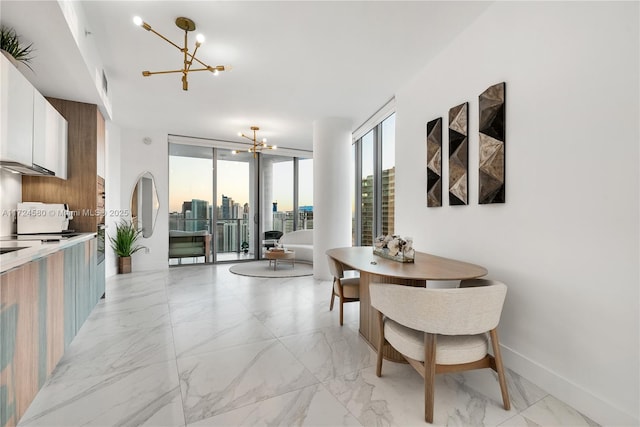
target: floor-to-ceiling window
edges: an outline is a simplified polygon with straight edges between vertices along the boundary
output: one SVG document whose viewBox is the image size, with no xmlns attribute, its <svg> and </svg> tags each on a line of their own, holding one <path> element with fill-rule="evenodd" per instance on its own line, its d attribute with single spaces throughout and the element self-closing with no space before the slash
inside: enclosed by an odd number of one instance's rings
<svg viewBox="0 0 640 427">
<path fill-rule="evenodd" d="M 395 194 L 395 113 L 382 122 L 380 127 L 381 137 L 380 143 L 381 147 L 381 168 L 380 172 L 381 186 L 381 201 L 380 205 L 381 225 L 381 234 L 394 234 Z"/>
<path fill-rule="evenodd" d="M 294 160 L 289 157 L 283 157 L 268 156 L 273 158 L 272 162 L 273 174 L 272 184 L 273 188 L 271 201 L 273 224 L 272 229 L 286 233 L 294 231 Z"/>
<path fill-rule="evenodd" d="M 169 265 L 188 263 L 203 263 L 211 261 L 212 230 L 213 174 L 213 148 L 205 147 L 170 144 L 169 155 Z"/>
<path fill-rule="evenodd" d="M 359 243 L 358 239 L 359 221 L 359 207 L 357 206 L 356 195 L 356 191 L 359 191 L 359 187 L 355 185 L 351 186 L 350 196 L 351 200 L 352 222 L 352 245 L 356 247 Z M 355 176 L 359 176 L 358 168 L 359 162 L 357 162 L 359 150 L 359 144 L 355 143 L 352 144 L 351 157 L 351 163 L 355 165 L 355 167 L 351 169 L 350 178 L 349 182 L 354 183 L 356 182 Z M 358 187 L 358 190 L 355 188 Z"/>
<path fill-rule="evenodd" d="M 300 229 L 313 229 L 313 160 L 294 155 L 263 153 L 249 153 L 244 150 L 235 150 L 227 144 L 220 147 L 169 143 L 170 187 L 169 265 L 225 261 L 250 260 L 262 257 L 264 249 L 262 242 L 265 231 L 278 230 L 285 233 Z"/>
<path fill-rule="evenodd" d="M 304 229 L 313 229 L 313 159 L 297 158 L 297 172 L 298 184 L 297 188 L 298 202 L 298 207 L 297 222 L 295 225 L 297 230 Z"/>
<path fill-rule="evenodd" d="M 375 125 L 355 141 L 352 152 L 355 165 L 356 176 L 352 210 L 354 230 L 353 245 L 370 246 L 377 235 L 394 233 L 395 202 L 395 112 Z"/>
<path fill-rule="evenodd" d="M 286 233 L 297 230 L 306 229 L 313 229 L 313 159 L 309 158 L 290 157 L 271 154 L 264 154 L 262 166 L 263 222 L 265 231 L 274 230 Z"/>
<path fill-rule="evenodd" d="M 374 131 L 372 130 L 362 137 L 360 141 L 361 148 L 360 187 L 360 204 L 361 208 L 360 217 L 360 240 L 362 246 L 372 245 L 375 231 L 374 224 L 375 214 L 374 205 L 376 201 L 374 185 Z"/>
<path fill-rule="evenodd" d="M 255 163 L 253 154 L 245 152 L 234 154 L 232 150 L 216 148 L 215 183 L 216 206 L 215 216 L 215 244 L 214 248 L 215 256 L 214 261 L 228 261 L 242 259 L 255 259 L 255 247 L 256 225 L 252 216 L 256 212 L 255 191 L 252 185 Z"/>
</svg>

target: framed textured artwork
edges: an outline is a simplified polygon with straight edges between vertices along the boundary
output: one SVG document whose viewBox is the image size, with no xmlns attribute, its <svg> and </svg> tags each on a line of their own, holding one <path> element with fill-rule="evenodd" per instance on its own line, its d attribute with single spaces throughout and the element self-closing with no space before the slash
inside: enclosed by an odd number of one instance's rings
<svg viewBox="0 0 640 427">
<path fill-rule="evenodd" d="M 505 81 L 487 88 L 479 97 L 479 204 L 505 203 Z"/>
<path fill-rule="evenodd" d="M 468 205 L 468 102 L 449 109 L 449 205 Z"/>
<path fill-rule="evenodd" d="M 442 116 L 427 123 L 426 129 L 427 133 L 427 207 L 437 207 L 442 206 Z"/>
</svg>

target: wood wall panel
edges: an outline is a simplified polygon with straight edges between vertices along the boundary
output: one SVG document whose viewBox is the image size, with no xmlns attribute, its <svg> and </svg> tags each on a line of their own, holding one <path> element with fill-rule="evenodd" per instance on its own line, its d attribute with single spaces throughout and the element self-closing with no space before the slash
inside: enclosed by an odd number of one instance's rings
<svg viewBox="0 0 640 427">
<path fill-rule="evenodd" d="M 90 232 L 96 232 L 99 219 L 97 215 L 97 194 L 98 190 L 97 175 L 98 147 L 104 151 L 104 139 L 105 123 L 96 105 L 64 100 L 53 98 L 46 98 L 68 122 L 68 139 L 67 180 L 48 177 L 30 176 L 22 176 L 22 198 L 24 202 L 31 201 L 50 203 L 68 203 L 71 210 L 76 212 L 74 218 L 70 223 L 69 228 L 77 231 Z"/>
</svg>

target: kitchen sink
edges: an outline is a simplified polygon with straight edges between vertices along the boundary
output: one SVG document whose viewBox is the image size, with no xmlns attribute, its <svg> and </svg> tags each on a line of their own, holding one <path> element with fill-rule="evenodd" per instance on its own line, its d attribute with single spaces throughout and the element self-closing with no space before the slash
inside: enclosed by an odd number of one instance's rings
<svg viewBox="0 0 640 427">
<path fill-rule="evenodd" d="M 0 248 L 0 255 L 17 251 L 22 249 L 26 249 L 26 247 L 11 247 L 9 248 Z"/>
</svg>

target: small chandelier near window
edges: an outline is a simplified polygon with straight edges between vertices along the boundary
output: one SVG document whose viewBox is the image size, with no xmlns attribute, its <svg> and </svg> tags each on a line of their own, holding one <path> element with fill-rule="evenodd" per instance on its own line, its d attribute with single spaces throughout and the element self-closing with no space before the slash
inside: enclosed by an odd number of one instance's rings
<svg viewBox="0 0 640 427">
<path fill-rule="evenodd" d="M 239 136 L 246 138 L 252 141 L 253 146 L 248 149 L 247 148 L 247 152 L 253 152 L 254 159 L 256 157 L 257 153 L 263 150 L 273 150 L 278 149 L 276 145 L 271 146 L 266 143 L 268 139 L 264 138 L 258 143 L 256 133 L 260 128 L 256 126 L 253 126 L 250 128 L 253 132 L 253 137 L 250 137 L 241 132 L 238 133 L 238 137 Z M 231 152 L 236 155 L 239 151 L 235 150 Z"/>
<path fill-rule="evenodd" d="M 191 19 L 183 17 L 177 18 L 175 22 L 176 26 L 184 31 L 184 47 L 181 47 L 164 36 L 154 30 L 150 25 L 143 21 L 140 17 L 136 16 L 133 20 L 135 24 L 155 34 L 176 48 L 183 53 L 183 68 L 178 70 L 156 71 L 157 72 L 143 71 L 142 75 L 146 77 L 157 74 L 182 73 L 182 84 L 183 90 L 188 91 L 188 85 L 187 77 L 189 72 L 202 71 L 209 71 L 216 75 L 221 71 L 229 70 L 230 66 L 219 65 L 214 67 L 208 65 L 197 58 L 196 55 L 198 49 L 204 41 L 204 36 L 199 33 L 196 37 L 195 47 L 192 54 L 187 47 L 188 41 L 188 32 L 196 30 L 195 24 Z M 193 60 L 200 64 L 203 68 L 191 68 Z"/>
</svg>

